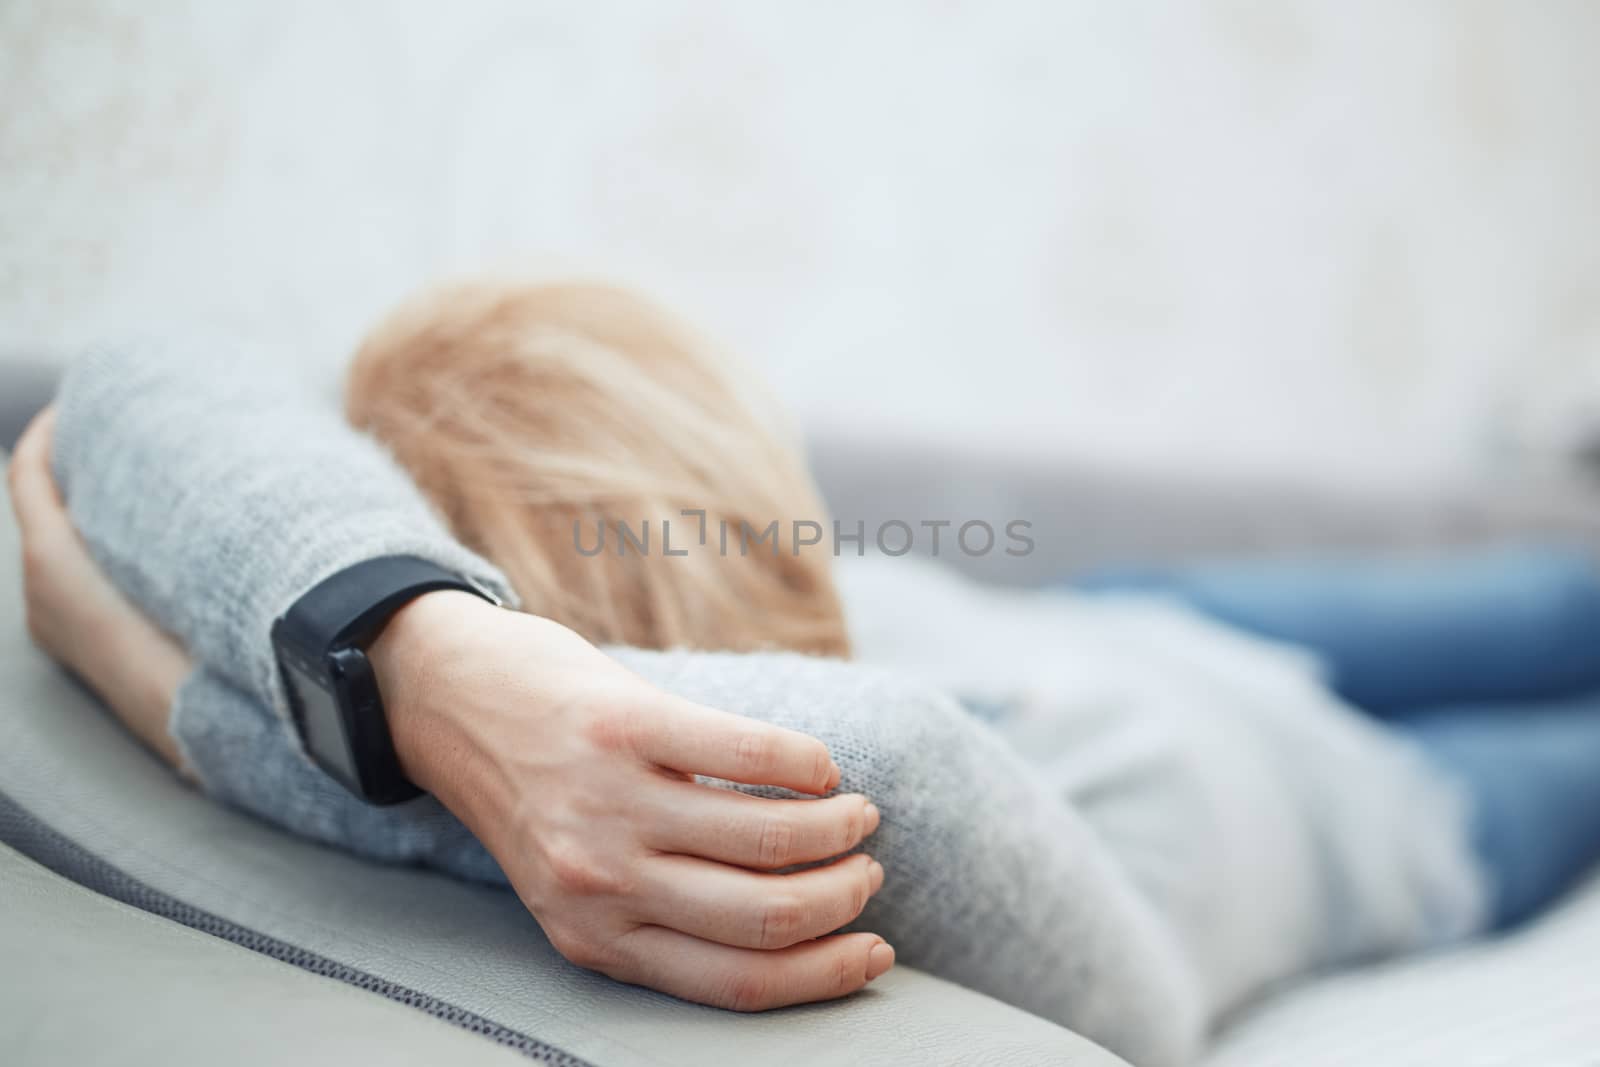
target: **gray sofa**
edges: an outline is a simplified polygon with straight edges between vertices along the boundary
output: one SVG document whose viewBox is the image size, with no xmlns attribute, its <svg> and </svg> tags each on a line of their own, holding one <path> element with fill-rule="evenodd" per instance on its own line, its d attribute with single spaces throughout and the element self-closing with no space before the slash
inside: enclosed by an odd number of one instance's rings
<svg viewBox="0 0 1600 1067">
<path fill-rule="evenodd" d="M 601 1067 L 716 1063 L 1009 1064 L 1113 1065 L 1119 1061 L 1065 1029 L 904 966 L 849 1001 L 747 1017 L 717 1012 L 586 974 L 560 960 L 513 897 L 414 870 L 384 869 L 285 835 L 186 790 L 25 639 L 15 565 L 0 565 L 0 972 L 0 1030 L 5 1063 L 418 1062 L 540 1062 Z M 835 439 L 815 449 L 815 462 L 836 513 L 851 518 L 1031 518 L 1041 548 L 1028 558 L 990 556 L 965 563 L 993 580 L 1025 582 L 1110 560 L 1357 544 L 1419 545 L 1535 532 L 1600 541 L 1596 504 L 1575 494 L 1360 501 L 1285 489 L 1238 487 L 1204 491 L 1046 464 L 986 461 Z M 1525 932 L 1470 949 L 1305 983 L 1228 1025 L 1211 1060 L 1215 1065 L 1477 1063 L 1590 1067 L 1600 1061 L 1600 881 Z M 16 558 L 9 506 L 0 509 L 0 559 Z M 0 443 L 28 404 L 0 373 L 0 392 L 14 409 Z"/>
</svg>

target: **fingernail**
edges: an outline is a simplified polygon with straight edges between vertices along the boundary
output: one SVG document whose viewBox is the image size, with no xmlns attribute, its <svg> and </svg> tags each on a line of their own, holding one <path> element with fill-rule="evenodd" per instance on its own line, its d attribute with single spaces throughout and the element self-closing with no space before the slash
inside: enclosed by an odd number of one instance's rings
<svg viewBox="0 0 1600 1067">
<path fill-rule="evenodd" d="M 869 884 L 871 888 L 871 893 L 876 894 L 881 888 L 884 881 L 884 869 L 880 863 L 873 859 L 869 866 Z"/>
<path fill-rule="evenodd" d="M 836 762 L 831 762 L 831 772 L 829 780 L 829 790 L 837 788 L 842 779 L 842 770 Z"/>
<path fill-rule="evenodd" d="M 881 814 L 878 808 L 873 804 L 868 802 L 864 810 L 865 834 L 869 835 L 877 829 L 881 820 Z"/>
<path fill-rule="evenodd" d="M 887 942 L 880 942 L 870 950 L 867 963 L 867 980 L 872 981 L 886 972 L 895 964 L 895 951 Z"/>
</svg>

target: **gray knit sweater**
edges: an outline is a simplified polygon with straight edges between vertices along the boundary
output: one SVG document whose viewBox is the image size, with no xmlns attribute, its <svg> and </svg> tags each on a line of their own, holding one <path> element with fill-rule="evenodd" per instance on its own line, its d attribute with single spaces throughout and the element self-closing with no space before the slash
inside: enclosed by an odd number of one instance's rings
<svg viewBox="0 0 1600 1067">
<path fill-rule="evenodd" d="M 842 568 L 843 593 L 863 665 L 792 656 L 611 651 L 646 679 L 693 699 L 809 732 L 826 741 L 845 773 L 840 788 L 868 793 L 885 815 L 868 847 L 887 869 L 886 885 L 859 922 L 895 943 L 901 959 L 1071 1027 L 1140 1065 L 1186 1063 L 1215 1019 L 1276 981 L 1314 968 L 1441 943 L 1482 927 L 1482 888 L 1455 796 L 1413 753 L 1333 701 L 1304 657 L 1231 633 L 1161 603 L 987 590 L 911 560 L 867 560 Z M 174 705 L 171 730 L 210 794 L 291 830 L 381 861 L 425 864 L 462 877 L 504 884 L 496 863 L 451 815 L 429 797 L 383 810 L 358 803 L 304 759 L 286 716 L 286 699 L 267 636 L 273 619 L 320 578 L 361 559 L 407 552 L 470 575 L 510 597 L 502 574 L 456 544 L 382 448 L 345 426 L 333 404 L 272 372 L 270 356 L 220 357 L 208 350 L 149 345 L 94 353 L 70 369 L 62 389 L 54 459 L 57 478 L 92 552 L 135 602 L 190 649 L 198 665 Z"/>
</svg>

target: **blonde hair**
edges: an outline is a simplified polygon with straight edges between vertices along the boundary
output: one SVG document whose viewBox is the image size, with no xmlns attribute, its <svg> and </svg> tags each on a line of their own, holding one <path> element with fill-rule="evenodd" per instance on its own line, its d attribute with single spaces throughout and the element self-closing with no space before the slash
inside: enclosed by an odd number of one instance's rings
<svg viewBox="0 0 1600 1067">
<path fill-rule="evenodd" d="M 528 611 L 554 619 L 598 643 L 728 650 L 787 649 L 826 655 L 848 655 L 848 639 L 825 548 L 740 540 L 745 523 L 756 537 L 775 520 L 784 539 L 797 519 L 828 525 L 824 509 L 800 454 L 762 391 L 701 338 L 659 307 L 623 290 L 597 284 L 525 285 L 470 283 L 430 291 L 400 307 L 364 341 L 352 365 L 346 387 L 347 418 L 386 444 L 463 541 L 504 570 Z M 622 540 L 623 526 L 650 539 L 645 552 Z M 664 520 L 670 523 L 673 556 L 663 552 Z M 684 510 L 704 511 L 703 525 Z M 605 548 L 591 555 L 597 535 Z"/>
</svg>

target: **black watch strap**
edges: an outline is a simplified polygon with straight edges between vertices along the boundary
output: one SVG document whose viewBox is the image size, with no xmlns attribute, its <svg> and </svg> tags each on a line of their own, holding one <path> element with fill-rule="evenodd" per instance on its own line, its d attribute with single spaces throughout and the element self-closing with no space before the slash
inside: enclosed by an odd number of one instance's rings
<svg viewBox="0 0 1600 1067">
<path fill-rule="evenodd" d="M 464 590 L 498 603 L 489 591 L 463 577 L 420 557 L 392 556 L 363 561 L 330 576 L 302 595 L 279 621 L 289 639 L 303 644 L 309 652 L 352 646 L 365 647 L 404 604 L 426 593 L 446 589 Z"/>
<path fill-rule="evenodd" d="M 361 798 L 376 804 L 390 804 L 413 798 L 422 792 L 402 772 L 372 668 L 365 655 L 366 647 L 403 606 L 425 593 L 449 589 L 467 591 L 499 605 L 499 599 L 478 584 L 426 560 L 408 555 L 366 560 L 329 576 L 301 596 L 273 626 L 272 637 L 289 693 L 298 732 L 308 753 L 322 768 Z"/>
</svg>

